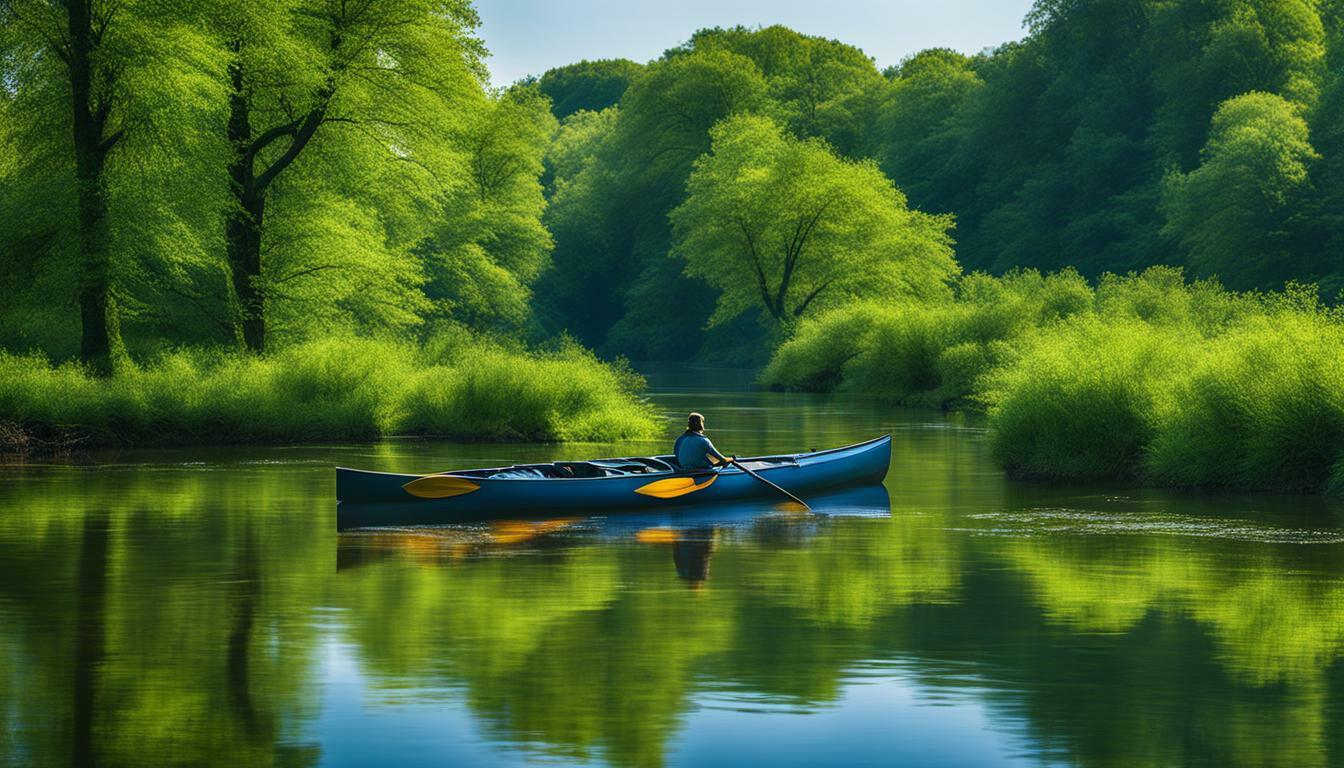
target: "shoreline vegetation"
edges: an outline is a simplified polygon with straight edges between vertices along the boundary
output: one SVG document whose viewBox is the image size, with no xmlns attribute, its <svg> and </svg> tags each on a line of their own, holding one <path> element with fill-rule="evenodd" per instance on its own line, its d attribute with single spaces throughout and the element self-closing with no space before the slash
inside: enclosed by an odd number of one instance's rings
<svg viewBox="0 0 1344 768">
<path fill-rule="evenodd" d="M 1166 486 L 1235 490 L 1339 493 L 1344 490 L 1344 313 L 1320 303 L 1314 286 L 1291 285 L 1283 292 L 1231 292 L 1212 281 L 1185 282 L 1179 269 L 1154 267 L 1137 274 L 1104 276 L 1093 285 L 1071 269 L 1047 275 L 1020 270 L 998 278 L 974 273 L 958 280 L 953 301 L 903 304 L 859 303 L 828 312 L 802 324 L 761 373 L 761 382 L 776 388 L 822 392 L 840 390 L 869 394 L 902 406 L 983 409 L 999 461 L 1013 476 L 1050 480 L 1119 480 Z"/>
<path fill-rule="evenodd" d="M 1344 12 L 1312 3 L 1035 2 L 1023 38 L 973 55 L 928 48 L 882 70 L 857 46 L 780 27 L 705 27 L 651 61 L 582 61 L 506 85 L 491 82 L 473 3 L 384 0 L 353 4 L 203 2 L 186 17 L 137 1 L 84 12 L 36 0 L 0 1 L 0 450 L 61 451 L 85 446 L 331 440 L 415 433 L 463 439 L 612 440 L 655 435 L 658 423 L 623 358 L 765 365 L 762 381 L 783 389 L 862 391 L 897 404 L 985 409 L 1001 463 L 1016 476 L 1303 492 L 1344 490 L 1344 331 L 1333 301 L 1344 282 Z"/>
<path fill-rule="evenodd" d="M 443 333 L 419 344 L 383 340 L 334 338 L 295 345 L 264 357 L 207 350 L 172 351 L 143 366 L 124 362 L 114 377 L 97 377 L 76 362 L 54 365 L 41 355 L 0 354 L 0 453 L 57 454 L 97 447 L 137 447 L 217 443 L 290 443 L 418 435 L 469 440 L 561 441 L 605 442 L 658 437 L 662 426 L 642 395 L 644 380 L 621 361 L 608 365 L 574 343 L 562 342 L 542 352 L 504 346 L 458 333 Z"/>
</svg>

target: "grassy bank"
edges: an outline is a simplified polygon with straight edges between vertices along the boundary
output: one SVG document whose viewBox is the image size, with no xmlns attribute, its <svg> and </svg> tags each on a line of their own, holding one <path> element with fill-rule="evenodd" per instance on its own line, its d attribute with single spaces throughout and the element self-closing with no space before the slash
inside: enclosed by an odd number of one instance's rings
<svg viewBox="0 0 1344 768">
<path fill-rule="evenodd" d="M 1048 276 L 1025 272 L 996 279 L 977 274 L 963 279 L 954 302 L 935 305 L 853 305 L 808 322 L 779 350 L 763 374 L 764 382 L 783 388 L 858 391 L 906 405 L 985 408 L 995 448 L 1003 465 L 1017 475 L 1053 479 L 1125 479 L 1164 485 L 1309 492 L 1344 490 L 1344 323 L 1338 310 L 1320 306 L 1310 288 L 1267 294 L 1232 293 L 1206 282 L 1187 284 L 1176 270 L 1155 267 L 1139 275 L 1104 277 L 1094 288 L 1071 272 Z"/>
<path fill-rule="evenodd" d="M 568 345 L 548 353 L 514 350 L 461 336 L 446 335 L 421 345 L 362 339 L 332 339 L 298 345 L 264 357 L 197 351 L 176 351 L 144 366 L 127 365 L 112 378 L 96 379 L 74 364 L 53 366 L 40 356 L 0 355 L 0 435 L 10 450 L 74 447 L 369 439 L 387 435 L 428 435 L 473 440 L 606 441 L 652 437 L 660 431 L 653 412 L 639 396 L 644 382 L 628 369 L 603 363 L 583 349 Z"/>
</svg>

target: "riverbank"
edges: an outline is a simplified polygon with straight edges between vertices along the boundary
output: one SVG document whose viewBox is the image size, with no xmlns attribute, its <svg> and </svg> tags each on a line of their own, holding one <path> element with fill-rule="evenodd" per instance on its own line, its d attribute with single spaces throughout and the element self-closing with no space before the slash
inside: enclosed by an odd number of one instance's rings
<svg viewBox="0 0 1344 768">
<path fill-rule="evenodd" d="M 642 395 L 643 379 L 623 365 L 606 364 L 574 344 L 547 351 L 509 349 L 476 339 L 445 335 L 421 344 L 350 338 L 306 342 L 263 357 L 195 350 L 171 352 L 146 365 L 124 365 L 113 378 L 95 378 L 75 364 L 53 365 L 41 356 L 0 353 L 0 452 L 57 453 L 90 448 L 239 443 L 295 443 L 329 440 L 364 440 L 390 435 L 425 435 L 463 440 L 522 441 L 609 441 L 657 437 L 662 427 Z"/>
<path fill-rule="evenodd" d="M 831 312 L 803 325 L 778 351 L 762 375 L 763 382 L 782 389 L 859 391 L 897 404 L 985 410 L 999 462 L 1015 476 L 1055 480 L 1117 479 L 1157 485 L 1318 493 L 1344 491 L 1344 327 L 1339 310 L 1320 305 L 1313 288 L 1293 287 L 1278 293 L 1234 293 L 1208 282 L 1186 283 L 1177 269 L 1152 268 L 1139 275 L 1104 277 L 1093 287 L 1071 270 L 1046 276 L 1024 271 L 999 278 L 973 274 L 960 280 L 955 301 L 935 305 L 862 303 Z"/>
</svg>

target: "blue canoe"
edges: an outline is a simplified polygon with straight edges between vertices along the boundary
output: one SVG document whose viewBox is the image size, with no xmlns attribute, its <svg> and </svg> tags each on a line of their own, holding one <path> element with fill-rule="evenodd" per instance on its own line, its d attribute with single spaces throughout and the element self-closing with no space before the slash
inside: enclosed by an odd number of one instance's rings
<svg viewBox="0 0 1344 768">
<path fill-rule="evenodd" d="M 607 510 L 646 510 L 774 496 L 778 493 L 736 467 L 689 471 L 679 469 L 671 455 L 526 465 L 419 475 L 386 473 L 337 468 L 338 527 L 345 528 L 384 525 L 435 525 L 531 514 L 589 513 Z M 890 465 L 891 439 L 889 435 L 842 448 L 793 454 L 738 459 L 747 467 L 796 495 L 852 485 L 881 483 Z"/>
</svg>

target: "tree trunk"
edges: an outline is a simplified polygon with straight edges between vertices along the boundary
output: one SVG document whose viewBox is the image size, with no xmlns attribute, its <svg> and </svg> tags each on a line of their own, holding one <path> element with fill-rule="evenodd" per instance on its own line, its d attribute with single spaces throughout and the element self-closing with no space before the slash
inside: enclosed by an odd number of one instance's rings
<svg viewBox="0 0 1344 768">
<path fill-rule="evenodd" d="M 265 301 L 257 283 L 261 275 L 261 257 L 260 250 L 261 226 L 264 213 L 264 198 L 248 190 L 237 196 L 240 209 L 231 214 L 226 227 L 227 254 L 233 287 L 239 303 L 243 341 L 249 351 L 260 353 L 265 352 Z"/>
<path fill-rule="evenodd" d="M 111 275 L 105 193 L 102 176 L 106 154 L 115 140 L 104 141 L 102 136 L 107 114 L 104 106 L 95 109 L 92 103 L 92 24 L 89 0 L 72 0 L 68 15 L 69 53 L 68 65 L 71 87 L 74 147 L 77 185 L 77 239 L 81 263 L 79 298 L 81 325 L 80 358 L 100 375 L 111 373 L 111 357 L 116 324 L 109 319 Z"/>
<path fill-rule="evenodd" d="M 264 196 L 249 188 L 235 188 L 235 196 L 238 207 L 230 216 L 226 226 L 226 247 L 233 288 L 239 304 L 243 342 L 249 351 L 260 353 L 265 352 L 265 301 L 258 284 L 261 274 L 261 227 L 264 214 Z"/>
<path fill-rule="evenodd" d="M 262 273 L 261 240 L 267 191 L 272 183 L 300 154 L 323 122 L 328 104 L 335 90 L 334 80 L 329 79 L 317 93 L 315 106 L 292 122 L 275 126 L 254 136 L 240 53 L 242 41 L 235 41 L 232 46 L 235 58 L 229 69 L 231 90 L 227 136 L 234 149 L 234 158 L 230 165 L 231 188 L 236 204 L 226 226 L 226 248 L 233 286 L 240 306 L 242 333 L 247 349 L 259 353 L 265 351 L 265 296 L 258 283 Z M 284 151 L 258 172 L 256 166 L 258 153 L 274 142 L 286 138 L 290 141 Z M 339 44 L 339 37 L 334 37 L 333 47 Z"/>
<path fill-rule="evenodd" d="M 226 223 L 226 252 L 234 291 L 239 304 L 242 337 L 246 349 L 261 354 L 265 349 L 265 300 L 258 285 L 261 275 L 261 236 L 265 202 L 264 190 L 259 188 L 254 170 L 255 153 L 252 147 L 252 133 L 248 100 L 244 87 L 241 63 L 236 60 L 231 66 L 230 117 L 227 128 L 228 139 L 234 148 L 234 158 L 230 165 L 231 189 L 236 204 Z M 239 44 L 235 43 L 235 53 Z"/>
</svg>

